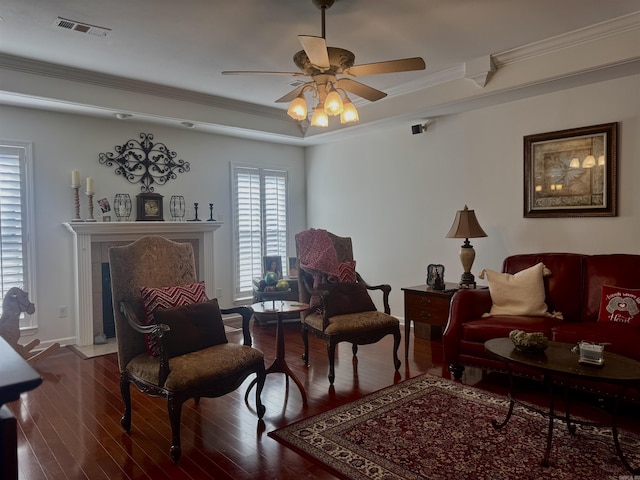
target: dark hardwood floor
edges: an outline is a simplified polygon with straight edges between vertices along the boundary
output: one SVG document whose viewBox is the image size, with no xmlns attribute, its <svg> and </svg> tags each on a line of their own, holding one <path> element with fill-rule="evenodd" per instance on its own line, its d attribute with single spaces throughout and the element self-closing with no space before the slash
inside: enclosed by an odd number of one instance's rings
<svg viewBox="0 0 640 480">
<path fill-rule="evenodd" d="M 270 438 L 268 432 L 351 401 L 397 382 L 425 373 L 443 376 L 441 342 L 416 339 L 412 336 L 408 362 L 404 358 L 404 346 L 399 351 L 402 364 L 399 374 L 394 371 L 391 354 L 392 340 L 390 336 L 377 344 L 360 347 L 357 362 L 353 362 L 350 343 L 338 346 L 335 386 L 330 388 L 327 376 L 328 364 L 325 344 L 310 337 L 310 367 L 305 367 L 301 361 L 302 347 L 299 324 L 285 324 L 287 362 L 304 384 L 308 397 L 308 405 L 303 405 L 299 391 L 293 382 L 286 383 L 282 374 L 268 375 L 262 398 L 267 408 L 263 423 L 259 423 L 254 411 L 254 395 L 249 396 L 249 406 L 243 400 L 248 381 L 235 392 L 217 399 L 202 399 L 198 406 L 191 400 L 184 405 L 182 416 L 182 457 L 179 464 L 173 464 L 169 456 L 170 430 L 165 402 L 142 394 L 132 386 L 133 417 L 131 434 L 123 433 L 119 423 L 123 408 L 120 392 L 116 354 L 112 354 L 84 360 L 67 348 L 36 365 L 44 380 L 42 385 L 9 405 L 18 420 L 18 454 L 21 480 L 56 479 L 276 479 L 324 479 L 335 478 L 320 467 Z M 275 326 L 253 324 L 254 345 L 265 353 L 267 367 L 275 356 Z M 506 378 L 500 375 L 488 378 L 479 371 L 468 369 L 463 382 L 506 394 Z M 620 422 L 622 426 L 637 422 L 632 413 Z M 228 334 L 230 341 L 241 342 L 240 332 Z"/>
</svg>

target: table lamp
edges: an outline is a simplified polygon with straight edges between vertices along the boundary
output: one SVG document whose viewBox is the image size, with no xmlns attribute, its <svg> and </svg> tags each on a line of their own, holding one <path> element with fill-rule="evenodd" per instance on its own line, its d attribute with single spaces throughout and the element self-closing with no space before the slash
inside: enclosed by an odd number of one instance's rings
<svg viewBox="0 0 640 480">
<path fill-rule="evenodd" d="M 469 210 L 465 204 L 464 209 L 457 211 L 453 224 L 449 232 L 447 233 L 446 238 L 464 238 L 465 240 L 460 251 L 460 258 L 464 272 L 461 278 L 460 287 L 465 288 L 475 288 L 476 284 L 474 277 L 470 270 L 471 270 L 475 257 L 475 252 L 468 238 L 473 238 L 486 237 L 487 235 L 480 226 L 473 210 Z"/>
</svg>

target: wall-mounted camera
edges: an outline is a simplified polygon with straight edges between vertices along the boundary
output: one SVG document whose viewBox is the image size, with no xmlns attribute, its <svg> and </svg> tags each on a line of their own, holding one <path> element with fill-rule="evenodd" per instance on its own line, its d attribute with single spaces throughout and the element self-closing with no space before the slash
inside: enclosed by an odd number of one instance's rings
<svg viewBox="0 0 640 480">
<path fill-rule="evenodd" d="M 425 123 L 421 124 L 411 125 L 411 130 L 413 135 L 418 134 L 420 134 L 427 131 L 428 126 L 430 122 L 431 121 L 426 121 Z"/>
</svg>

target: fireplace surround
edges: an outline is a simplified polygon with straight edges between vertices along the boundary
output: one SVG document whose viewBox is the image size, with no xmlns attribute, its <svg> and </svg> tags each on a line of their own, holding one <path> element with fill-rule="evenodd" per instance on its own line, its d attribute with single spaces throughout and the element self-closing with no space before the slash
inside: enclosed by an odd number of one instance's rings
<svg viewBox="0 0 640 480">
<path fill-rule="evenodd" d="M 215 297 L 214 264 L 214 232 L 222 226 L 222 222 L 159 222 L 69 222 L 63 224 L 73 237 L 74 268 L 74 310 L 76 333 L 76 344 L 81 347 L 94 344 L 94 315 L 103 308 L 100 304 L 94 307 L 95 299 L 100 297 L 101 293 L 96 290 L 101 278 L 100 266 L 110 245 L 122 245 L 148 235 L 159 235 L 177 241 L 192 242 L 194 249 L 199 279 L 205 281 L 207 295 L 211 298 Z"/>
</svg>

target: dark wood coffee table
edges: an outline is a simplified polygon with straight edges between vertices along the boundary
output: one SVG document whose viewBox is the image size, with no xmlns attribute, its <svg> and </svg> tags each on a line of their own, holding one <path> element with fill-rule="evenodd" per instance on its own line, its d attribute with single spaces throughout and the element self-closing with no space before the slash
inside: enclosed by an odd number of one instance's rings
<svg viewBox="0 0 640 480">
<path fill-rule="evenodd" d="M 494 419 L 492 422 L 493 428 L 500 429 L 507 425 L 512 415 L 515 403 L 537 412 L 549 418 L 547 443 L 542 465 L 548 467 L 555 419 L 563 420 L 571 434 L 575 433 L 577 424 L 595 424 L 593 423 L 570 418 L 567 379 L 582 379 L 610 384 L 618 387 L 614 394 L 615 406 L 611 418 L 611 427 L 617 454 L 626 468 L 635 475 L 640 473 L 640 468 L 633 469 L 627 461 L 619 443 L 617 424 L 619 404 L 628 386 L 640 384 L 640 362 L 614 353 L 604 352 L 605 363 L 602 367 L 578 364 L 579 355 L 570 351 L 575 345 L 550 341 L 548 348 L 544 352 L 534 353 L 525 353 L 517 350 L 509 338 L 497 338 L 485 342 L 485 350 L 505 363 L 509 372 L 510 390 L 510 404 L 506 418 L 501 423 Z M 525 366 L 541 373 L 549 389 L 549 410 L 545 411 L 534 406 L 517 400 L 514 395 L 514 387 L 511 365 Z M 562 417 L 555 413 L 553 388 L 554 384 L 563 384 L 565 389 L 565 413 Z"/>
</svg>

